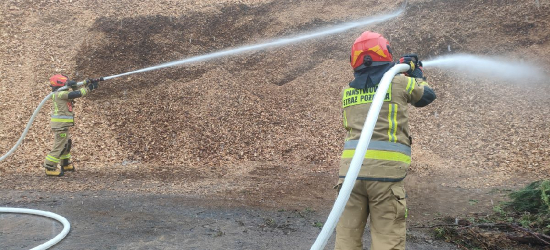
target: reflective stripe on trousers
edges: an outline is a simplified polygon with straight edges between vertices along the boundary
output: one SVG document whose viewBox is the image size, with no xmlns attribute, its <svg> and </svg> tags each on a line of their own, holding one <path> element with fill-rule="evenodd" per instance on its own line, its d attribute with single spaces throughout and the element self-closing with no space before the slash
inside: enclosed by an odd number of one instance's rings
<svg viewBox="0 0 550 250">
<path fill-rule="evenodd" d="M 74 117 L 72 116 L 53 115 L 51 117 L 51 121 L 54 122 L 64 122 L 73 123 L 74 121 Z"/>
<path fill-rule="evenodd" d="M 60 161 L 61 160 L 50 155 L 47 155 L 46 158 L 46 160 L 56 163 L 59 163 Z"/>
</svg>

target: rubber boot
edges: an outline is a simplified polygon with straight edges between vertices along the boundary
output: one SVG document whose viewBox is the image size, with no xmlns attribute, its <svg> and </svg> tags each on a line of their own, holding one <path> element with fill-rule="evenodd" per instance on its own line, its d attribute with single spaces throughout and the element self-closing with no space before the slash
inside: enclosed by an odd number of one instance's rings
<svg viewBox="0 0 550 250">
<path fill-rule="evenodd" d="M 59 177 L 64 175 L 63 167 L 59 168 L 49 165 L 45 164 L 47 165 L 44 165 L 45 169 L 45 172 L 47 176 L 57 176 Z"/>
<path fill-rule="evenodd" d="M 62 167 L 63 171 L 75 171 L 75 168 L 72 162 L 68 162 L 70 161 L 68 159 L 64 159 L 63 161 L 62 159 Z"/>
</svg>

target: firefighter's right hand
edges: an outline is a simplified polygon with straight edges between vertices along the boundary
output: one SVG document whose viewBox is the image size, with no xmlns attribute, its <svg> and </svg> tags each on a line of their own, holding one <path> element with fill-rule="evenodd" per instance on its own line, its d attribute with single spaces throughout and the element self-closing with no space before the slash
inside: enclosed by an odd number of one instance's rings
<svg viewBox="0 0 550 250">
<path fill-rule="evenodd" d="M 423 73 L 422 66 L 422 62 L 418 60 L 418 56 L 415 54 L 409 54 L 405 55 L 399 59 L 399 63 L 406 64 L 410 65 L 410 69 L 406 72 L 405 71 L 405 75 L 416 78 L 424 78 Z"/>
</svg>

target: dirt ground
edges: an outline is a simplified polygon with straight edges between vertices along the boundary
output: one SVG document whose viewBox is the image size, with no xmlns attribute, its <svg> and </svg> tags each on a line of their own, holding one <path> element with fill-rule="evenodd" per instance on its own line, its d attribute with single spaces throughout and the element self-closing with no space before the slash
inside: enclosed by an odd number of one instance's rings
<svg viewBox="0 0 550 250">
<path fill-rule="evenodd" d="M 69 235 L 52 249 L 310 249 L 321 229 L 319 223 L 323 223 L 328 215 L 335 193 L 309 201 L 306 197 L 293 197 L 284 195 L 259 195 L 256 191 L 250 194 L 210 193 L 202 195 L 170 193 L 184 188 L 175 186 L 173 182 L 153 184 L 164 193 L 139 191 L 152 184 L 146 180 L 133 180 L 129 183 L 96 173 L 83 170 L 55 180 L 77 187 L 89 182 L 87 175 L 100 179 L 103 186 L 93 190 L 53 190 L 48 192 L 8 187 L 0 190 L 3 194 L 0 200 L 1 206 L 29 208 L 53 212 L 66 217 L 72 225 Z M 460 249 L 451 244 L 434 240 L 430 229 L 418 228 L 433 223 L 439 218 L 472 213 L 483 213 L 495 203 L 502 199 L 502 195 L 480 190 L 444 188 L 438 184 L 422 181 L 412 174 L 407 181 L 410 213 L 407 249 Z M 62 229 L 61 224 L 42 217 L 16 214 L 0 214 L 0 249 L 28 249 L 55 237 Z M 37 186 L 51 184 L 51 180 L 40 177 L 31 178 Z M 332 235 L 326 249 L 331 249 L 335 243 Z M 370 245 L 370 237 L 364 237 L 365 246 Z M 474 198 L 477 202 L 476 206 L 468 205 Z M 208 186 L 201 189 L 216 189 L 216 187 Z M 438 197 L 453 196 L 453 200 Z M 325 183 L 332 181 L 326 178 Z"/>
<path fill-rule="evenodd" d="M 84 191 L 71 193 L 63 192 L 53 192 L 46 195 L 37 192 L 3 191 L 2 205 L 32 208 L 61 214 L 71 222 L 71 231 L 64 240 L 51 249 L 309 249 L 321 230 L 317 224 L 324 221 L 328 215 L 327 209 L 319 211 L 309 207 L 298 209 L 287 208 L 284 204 L 280 204 L 277 209 L 254 206 L 244 206 L 240 201 L 181 195 L 166 195 L 105 191 L 92 192 Z M 0 214 L 0 249 L 30 249 L 56 236 L 62 229 L 62 225 L 46 218 L 28 215 Z M 409 234 L 408 249 L 456 249 L 452 245 L 432 240 L 431 235 L 424 232 L 413 231 Z M 334 237 L 331 237 L 326 249 L 332 248 L 334 244 Z M 369 244 L 369 240 L 365 236 L 365 244 Z"/>
<path fill-rule="evenodd" d="M 465 1 L 409 0 L 402 15 L 389 21 L 305 42 L 198 63 L 107 80 L 92 95 L 77 101 L 72 154 L 78 171 L 59 178 L 45 178 L 41 164 L 51 145 L 48 105 L 41 111 L 20 148 L 0 164 L 0 206 L 43 209 L 65 216 L 73 225 L 68 237 L 52 249 L 308 249 L 314 241 L 334 202 L 338 160 L 345 130 L 341 126 L 340 92 L 353 77 L 349 64 L 349 47 L 360 33 L 368 29 L 383 33 L 391 42 L 395 56 L 416 51 L 424 61 L 446 54 L 462 53 L 505 57 L 511 62 L 532 62 L 550 73 L 550 1 Z M 293 0 L 111 1 L 71 0 L 31 1 L 5 0 L 0 6 L 0 153 L 7 152 L 18 139 L 36 106 L 50 92 L 46 82 L 52 74 L 63 73 L 80 81 L 88 77 L 110 76 L 188 57 L 289 36 L 369 16 L 390 13 L 402 7 L 402 2 L 364 0 L 322 1 Z M 550 176 L 549 82 L 522 82 L 469 77 L 460 72 L 428 68 L 424 71 L 439 97 L 431 106 L 410 111 L 414 158 L 406 183 L 410 213 L 407 249 L 457 249 L 448 243 L 434 241 L 429 229 L 420 228 L 444 216 L 460 217 L 487 212 L 505 197 L 505 191 Z M 0 214 L 0 249 L 28 249 L 43 242 L 62 230 L 58 224 L 35 216 Z"/>
</svg>

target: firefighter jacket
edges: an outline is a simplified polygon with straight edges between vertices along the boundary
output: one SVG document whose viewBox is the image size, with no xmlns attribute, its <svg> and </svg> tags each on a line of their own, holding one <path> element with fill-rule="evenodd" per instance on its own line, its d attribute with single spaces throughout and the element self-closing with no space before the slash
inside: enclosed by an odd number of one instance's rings
<svg viewBox="0 0 550 250">
<path fill-rule="evenodd" d="M 70 127 L 74 126 L 74 116 L 73 107 L 75 98 L 83 97 L 90 93 L 91 91 L 89 87 L 83 87 L 75 91 L 64 90 L 62 91 L 54 92 L 52 96 L 53 106 L 52 104 L 51 120 L 50 124 L 52 129 L 61 129 Z"/>
<path fill-rule="evenodd" d="M 433 101 L 436 97 L 434 92 L 422 78 L 412 78 L 399 74 L 394 77 L 388 89 L 376 123 L 370 143 L 357 179 L 364 180 L 387 181 L 399 181 L 405 178 L 411 161 L 411 143 L 408 119 L 408 103 L 418 107 L 425 106 Z M 344 126 L 347 131 L 344 147 L 340 162 L 339 177 L 344 178 L 348 170 L 361 134 L 362 129 L 378 85 L 362 89 L 348 88 L 344 90 L 342 102 L 343 106 L 343 118 Z"/>
</svg>

